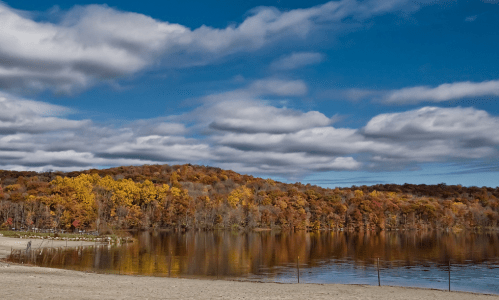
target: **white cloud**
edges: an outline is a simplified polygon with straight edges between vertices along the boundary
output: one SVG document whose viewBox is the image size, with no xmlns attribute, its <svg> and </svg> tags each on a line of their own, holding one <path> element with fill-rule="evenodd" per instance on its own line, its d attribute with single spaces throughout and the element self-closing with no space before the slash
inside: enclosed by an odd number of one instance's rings
<svg viewBox="0 0 499 300">
<path fill-rule="evenodd" d="M 46 169 L 70 170 L 104 166 L 110 166 L 164 163 L 194 163 L 231 168 L 236 171 L 263 174 L 277 174 L 292 179 L 312 172 L 335 170 L 354 170 L 370 168 L 385 169 L 400 168 L 410 164 L 429 162 L 444 162 L 456 160 L 471 162 L 477 159 L 494 159 L 499 153 L 499 117 L 493 116 L 484 111 L 471 108 L 447 108 L 429 107 L 403 112 L 377 115 L 362 128 L 358 129 L 333 127 L 334 120 L 317 111 L 306 112 L 275 106 L 258 98 L 256 93 L 249 92 L 250 83 L 246 89 L 206 97 L 200 107 L 184 115 L 145 120 L 139 120 L 117 127 L 99 126 L 90 121 L 72 120 L 64 116 L 72 111 L 63 107 L 40 102 L 14 98 L 4 93 L 0 105 L 5 109 L 0 109 L 0 168 L 41 170 Z M 15 111 L 15 117 L 10 115 L 4 111 Z"/>
<path fill-rule="evenodd" d="M 150 135 L 169 136 L 173 136 L 184 135 L 188 134 L 188 130 L 184 124 L 165 121 L 162 117 L 157 119 L 139 120 L 133 122 L 128 126 L 132 128 L 141 135 Z"/>
<path fill-rule="evenodd" d="M 253 149 L 262 151 L 291 152 L 315 153 L 316 154 L 333 156 L 346 155 L 363 151 L 377 147 L 371 141 L 367 140 L 354 129 L 328 127 L 316 127 L 293 132 L 279 133 L 227 133 L 214 138 L 218 144 L 224 145 L 240 149 Z"/>
<path fill-rule="evenodd" d="M 0 42 L 3 46 L 0 51 L 0 86 L 6 88 L 33 88 L 42 90 L 48 88 L 60 91 L 69 91 L 73 89 L 86 87 L 95 80 L 103 80 L 133 73 L 150 64 L 155 57 L 164 51 L 167 43 L 182 43 L 182 35 L 188 30 L 183 26 L 161 22 L 140 14 L 120 12 L 104 6 L 77 7 L 68 13 L 60 24 L 36 22 L 26 18 L 3 4 L 0 4 Z"/>
<path fill-rule="evenodd" d="M 296 53 L 293 53 L 287 56 L 282 57 L 278 59 L 271 63 L 270 68 L 276 70 L 289 70 L 301 68 L 310 65 L 317 64 L 323 61 L 325 57 L 323 54 L 315 52 L 300 52 Z"/>
<path fill-rule="evenodd" d="M 433 88 L 428 86 L 420 86 L 400 89 L 391 91 L 387 93 L 383 100 L 384 103 L 393 104 L 414 104 L 427 101 L 430 102 L 440 102 L 469 97 L 496 96 L 499 96 L 499 80 L 490 80 L 492 81 L 476 82 L 459 82 L 448 84 L 443 84 Z"/>
<path fill-rule="evenodd" d="M 290 109 L 273 107 L 268 105 L 261 104 L 255 101 L 241 101 L 236 100 L 220 102 L 208 107 L 202 107 L 196 114 L 203 111 L 210 116 L 207 120 L 209 123 L 209 127 L 213 129 L 231 132 L 251 132 L 255 133 L 262 132 L 280 133 L 285 132 L 294 132 L 306 128 L 310 128 L 318 126 L 325 126 L 330 124 L 332 120 L 321 113 L 314 111 L 304 113 Z"/>
<path fill-rule="evenodd" d="M 112 166 L 136 164 L 148 164 L 162 162 L 198 162 L 212 157 L 209 145 L 200 140 L 186 138 L 181 136 L 189 132 L 183 124 L 168 122 L 160 119 L 152 120 L 139 120 L 120 127 L 102 127 L 88 120 L 78 121 L 63 117 L 72 111 L 63 107 L 35 101 L 16 98 L 4 93 L 0 99 L 0 167 L 19 170 L 26 169 L 40 170 L 53 169 L 65 170 L 104 166 Z"/>
<path fill-rule="evenodd" d="M 386 138 L 391 138 L 399 140 L 422 140 L 450 138 L 459 138 L 461 141 L 482 139 L 488 141 L 492 144 L 499 144 L 499 136 L 491 134 L 499 129 L 499 118 L 490 116 L 486 111 L 469 108 L 462 108 L 460 107 L 452 108 L 425 107 L 420 109 L 399 113 L 382 114 L 371 119 L 363 129 L 364 134 L 372 136 L 382 136 Z"/>
<path fill-rule="evenodd" d="M 97 155 L 98 157 L 119 159 L 122 158 L 161 162 L 198 162 L 204 160 L 209 160 L 212 156 L 209 145 L 197 140 L 180 137 L 160 136 L 154 135 L 152 136 L 138 136 L 129 141 L 125 141 L 106 149 L 102 149 Z"/>
<path fill-rule="evenodd" d="M 289 80 L 277 78 L 266 78 L 264 79 L 255 80 L 246 86 L 246 87 L 218 94 L 213 94 L 206 96 L 201 100 L 206 103 L 217 103 L 225 101 L 244 100 L 250 101 L 256 99 L 266 96 L 288 97 L 305 96 L 308 92 L 308 88 L 305 82 L 301 80 Z"/>
<path fill-rule="evenodd" d="M 283 107 L 279 108 L 265 103 L 260 97 L 267 95 L 280 96 L 293 96 L 303 94 L 307 89 L 306 85 L 300 80 L 294 80 L 288 81 L 275 79 L 256 80 L 245 88 L 220 94 L 210 95 L 202 99 L 203 105 L 190 112 L 174 119 L 178 121 L 194 121 L 204 128 L 209 128 L 220 131 L 244 133 L 254 133 L 263 132 L 272 133 L 295 132 L 303 129 L 329 125 L 334 122 L 335 118 L 330 118 L 317 111 L 303 112 Z"/>
<path fill-rule="evenodd" d="M 395 164 L 401 166 L 411 163 L 423 162 L 446 161 L 458 158 L 473 159 L 492 157 L 497 154 L 499 143 L 499 118 L 490 116 L 486 112 L 470 108 L 461 108 L 447 109 L 427 107 L 419 110 L 390 114 L 384 114 L 374 117 L 363 129 L 335 128 L 328 125 L 305 128 L 293 131 L 270 132 L 262 130 L 253 132 L 241 130 L 226 132 L 213 136 L 214 144 L 221 145 L 242 151 L 251 151 L 279 153 L 306 153 L 317 158 L 324 157 L 332 158 L 353 155 L 363 155 L 365 164 L 370 161 L 376 165 L 391 168 L 390 164 Z M 280 111 L 274 111 L 273 115 L 278 119 Z"/>
<path fill-rule="evenodd" d="M 72 111 L 66 108 L 60 106 L 34 101 L 16 98 L 4 93 L 0 92 L 0 134 L 13 133 L 32 133 L 49 132 L 55 130 L 73 130 L 87 126 L 91 122 L 87 120 L 78 121 L 55 117 L 71 113 Z"/>
<path fill-rule="evenodd" d="M 339 25 L 347 18 L 358 22 L 374 16 L 405 9 L 414 10 L 419 8 L 407 0 L 378 1 L 370 0 L 365 1 L 341 0 L 303 9 L 297 9 L 283 12 L 271 7 L 261 7 L 252 11 L 242 23 L 221 29 L 203 26 L 193 30 L 182 25 L 160 21 L 141 14 L 121 11 L 101 5 L 78 6 L 63 14 L 60 22 L 54 23 L 33 21 L 25 14 L 0 3 L 0 88 L 18 91 L 26 89 L 38 91 L 49 89 L 59 92 L 68 92 L 86 88 L 99 81 L 106 81 L 130 75 L 161 61 L 164 66 L 179 67 L 207 64 L 221 57 L 238 52 L 255 51 L 271 43 L 285 39 L 304 39 L 313 31 L 326 29 L 331 32 L 341 32 L 343 27 Z M 288 59 L 287 66 L 313 62 L 318 59 L 317 55 L 302 53 Z"/>
<path fill-rule="evenodd" d="M 7 118 L 16 118 L 18 115 L 23 116 L 45 116 L 43 117 L 52 116 L 59 116 L 74 113 L 74 111 L 65 107 L 46 103 L 42 102 L 29 100 L 20 98 L 4 92 L 0 92 L 0 120 L 3 120 Z"/>
<path fill-rule="evenodd" d="M 428 160 L 445 157 L 464 157 L 473 158 L 489 156 L 497 152 L 499 144 L 499 118 L 490 116 L 487 112 L 470 108 L 447 108 L 425 107 L 420 109 L 400 113 L 382 114 L 372 118 L 361 131 L 366 137 L 376 140 L 380 140 L 392 144 L 403 145 L 407 150 L 407 154 L 402 156 L 409 157 L 413 156 L 420 160 L 424 158 Z"/>
<path fill-rule="evenodd" d="M 61 107 L 35 101 L 15 99 L 5 100 L 13 107 L 24 107 L 27 112 L 17 114 L 17 119 L 25 115 L 39 119 L 38 124 L 53 124 L 42 131 L 32 131 L 0 132 L 0 167 L 19 170 L 29 169 L 38 171 L 50 169 L 66 170 L 105 166 L 164 163 L 198 163 L 222 166 L 239 165 L 238 171 L 253 169 L 259 173 L 298 175 L 313 171 L 353 169 L 359 168 L 362 164 L 349 155 L 319 155 L 307 152 L 305 148 L 300 150 L 267 149 L 259 150 L 253 144 L 252 148 L 242 150 L 236 147 L 227 147 L 217 138 L 233 134 L 239 137 L 245 136 L 242 132 L 269 132 L 268 136 L 278 136 L 280 132 L 289 133 L 331 125 L 332 119 L 318 112 L 305 112 L 263 104 L 254 98 L 249 101 L 236 100 L 232 101 L 208 102 L 190 114 L 198 125 L 188 128 L 182 123 L 172 122 L 173 118 L 163 118 L 135 121 L 117 128 L 97 126 L 88 120 L 72 127 L 66 125 L 72 122 L 81 122 L 63 118 L 55 119 L 49 112 L 56 114 L 63 114 L 68 110 Z M 213 136 L 204 137 L 196 134 L 206 129 L 211 124 Z M 34 113 L 29 107 L 45 108 L 38 114 Z M 193 134 L 197 138 L 186 138 L 185 134 Z M 254 95 L 247 90 L 241 94 Z M 27 102 L 31 106 L 24 106 Z"/>
<path fill-rule="evenodd" d="M 338 157 L 318 156 L 310 155 L 304 152 L 297 152 L 287 153 L 267 151 L 245 151 L 228 147 L 222 147 L 214 150 L 218 157 L 217 165 L 242 172 L 248 172 L 262 174 L 276 174 L 283 175 L 287 177 L 296 177 L 310 172 L 338 170 L 354 170 L 360 168 L 362 164 L 351 157 Z"/>
</svg>

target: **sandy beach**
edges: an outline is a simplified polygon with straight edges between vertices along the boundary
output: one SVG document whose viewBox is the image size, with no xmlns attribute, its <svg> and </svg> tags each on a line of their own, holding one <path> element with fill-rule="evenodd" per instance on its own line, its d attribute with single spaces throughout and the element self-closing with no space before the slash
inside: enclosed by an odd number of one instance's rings
<svg viewBox="0 0 499 300">
<path fill-rule="evenodd" d="M 56 247 L 63 247 L 67 246 L 70 247 L 83 246 L 87 246 L 94 245 L 94 242 L 76 241 L 55 240 L 41 239 L 33 239 L 13 238 L 0 236 L 0 259 L 6 258 L 11 253 L 11 249 L 16 250 L 25 250 L 29 241 L 31 241 L 31 249 L 43 248 Z"/>
<path fill-rule="evenodd" d="M 10 264 L 0 261 L 0 299 L 7 299 L 247 299 L 361 299 L 439 299 L 460 300 L 499 299 L 499 296 L 474 294 L 470 293 L 399 287 L 331 284 L 293 284 L 261 283 L 215 280 L 186 279 L 101 274 Z M 28 240 L 0 237 L 0 258 L 10 254 L 10 247 L 17 249 L 25 249 Z M 54 247 L 65 246 L 65 241 L 54 241 Z M 80 246 L 82 242 L 68 242 L 68 246 Z M 41 240 L 32 240 L 32 247 L 37 247 Z M 53 246 L 46 241 L 42 247 Z"/>
</svg>

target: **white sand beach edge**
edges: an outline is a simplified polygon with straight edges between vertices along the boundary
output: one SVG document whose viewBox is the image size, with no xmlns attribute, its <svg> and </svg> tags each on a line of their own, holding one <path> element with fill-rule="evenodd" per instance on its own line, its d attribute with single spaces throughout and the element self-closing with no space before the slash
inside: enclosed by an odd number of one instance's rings
<svg viewBox="0 0 499 300">
<path fill-rule="evenodd" d="M 67 247 L 87 246 L 94 245 L 94 242 L 78 241 L 53 240 L 45 239 L 33 239 L 15 238 L 0 236 L 0 259 L 6 258 L 11 253 L 11 249 L 16 250 L 22 250 L 26 249 L 28 242 L 31 241 L 31 249 L 45 248 L 54 247 L 62 247 L 69 246 Z"/>
<path fill-rule="evenodd" d="M 248 300 L 257 299 L 355 299 L 395 299 L 420 300 L 433 299 L 466 300 L 499 299 L 499 296 L 457 292 L 451 292 L 435 290 L 399 287 L 331 284 L 293 284 L 261 283 L 215 280 L 187 279 L 100 274 L 58 269 L 25 266 L 0 262 L 0 299 L 160 299 L 244 299 Z M 0 237 L 0 247 L 8 247 L 9 255 L 11 246 L 25 249 L 27 240 Z M 64 241 L 54 241 L 54 246 L 66 246 Z M 74 242 L 73 246 L 79 246 L 82 242 Z M 24 245 L 15 242 L 24 241 Z"/>
</svg>

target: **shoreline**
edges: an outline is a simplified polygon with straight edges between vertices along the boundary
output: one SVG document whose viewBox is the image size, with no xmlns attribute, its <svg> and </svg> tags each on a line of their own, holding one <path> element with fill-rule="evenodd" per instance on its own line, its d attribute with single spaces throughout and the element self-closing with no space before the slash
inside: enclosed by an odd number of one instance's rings
<svg viewBox="0 0 499 300">
<path fill-rule="evenodd" d="M 300 284 L 268 283 L 244 281 L 174 278 L 127 275 L 105 274 L 11 264 L 0 262 L 0 286 L 2 286 L 2 296 L 11 299 L 113 299 L 222 299 L 313 299 L 394 299 L 417 300 L 441 299 L 456 300 L 472 300 L 499 299 L 499 295 L 483 294 L 455 291 L 451 292 L 433 289 L 407 287 L 333 284 Z"/>
<path fill-rule="evenodd" d="M 88 246 L 95 245 L 95 242 L 81 241 L 76 241 L 56 240 L 52 239 L 22 238 L 16 238 L 10 237 L 0 236 L 0 260 L 7 258 L 11 254 L 11 250 L 25 250 L 29 241 L 31 241 L 31 249 L 46 248 L 69 247 Z"/>
<path fill-rule="evenodd" d="M 29 239 L 25 239 L 6 237 L 0 237 L 0 286 L 2 286 L 2 296 L 12 299 L 27 299 L 31 298 L 44 299 L 103 299 L 163 299 L 167 298 L 184 299 L 301 299 L 399 299 L 414 300 L 427 299 L 472 300 L 499 299 L 499 295 L 489 294 L 481 294 L 473 292 L 449 291 L 427 288 L 388 286 L 376 286 L 353 284 L 276 283 L 232 280 L 228 279 L 217 280 L 211 279 L 155 277 L 146 276 L 107 274 L 15 264 L 3 261 L 10 253 L 10 249 L 24 250 Z M 56 240 L 41 244 L 44 240 L 32 239 L 32 248 L 61 247 L 66 246 L 66 241 Z M 91 246 L 95 242 L 68 241 L 68 247 Z"/>
</svg>

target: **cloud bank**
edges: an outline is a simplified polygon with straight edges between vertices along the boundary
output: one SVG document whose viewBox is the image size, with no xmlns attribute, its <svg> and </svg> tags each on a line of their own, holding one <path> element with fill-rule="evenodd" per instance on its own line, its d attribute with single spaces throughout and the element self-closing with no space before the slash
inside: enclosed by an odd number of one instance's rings
<svg viewBox="0 0 499 300">
<path fill-rule="evenodd" d="M 497 156 L 499 148 L 499 117 L 493 116 L 484 111 L 471 108 L 450 108 L 428 107 L 396 113 L 382 114 L 375 116 L 359 129 L 335 127 L 335 117 L 329 117 L 318 111 L 300 111 L 276 105 L 261 99 L 257 93 L 250 93 L 255 83 L 250 83 L 246 89 L 220 94 L 211 95 L 201 99 L 201 106 L 183 115 L 137 121 L 117 127 L 107 126 L 88 120 L 73 120 L 69 118 L 73 112 L 63 107 L 19 98 L 3 93 L 0 102 L 0 112 L 16 110 L 16 115 L 0 114 L 0 169 L 45 170 L 49 169 L 68 170 L 139 164 L 188 163 L 207 164 L 257 174 L 279 175 L 288 178 L 297 178 L 313 172 L 337 170 L 389 170 L 419 163 L 432 162 L 472 161 L 478 159 L 489 159 Z"/>
<path fill-rule="evenodd" d="M 436 87 L 420 86 L 400 89 L 391 91 L 386 94 L 382 102 L 389 104 L 416 104 L 422 102 L 441 102 L 464 98 L 470 97 L 499 96 L 499 80 L 490 80 L 492 81 L 476 82 L 459 82 L 442 84 Z"/>
<path fill-rule="evenodd" d="M 62 15 L 58 23 L 38 22 L 0 2 L 0 89 L 19 92 L 25 89 L 35 91 L 51 90 L 57 92 L 68 93 L 87 88 L 97 83 L 125 77 L 157 64 L 177 68 L 208 64 L 220 58 L 234 53 L 255 51 L 283 39 L 305 39 L 314 31 L 327 29 L 331 33 L 342 32 L 344 26 L 338 26 L 345 18 L 359 22 L 375 16 L 401 10 L 417 10 L 417 6 L 407 0 L 371 1 L 340 0 L 304 9 L 297 9 L 283 12 L 271 7 L 262 7 L 252 10 L 242 23 L 224 28 L 215 28 L 204 25 L 193 30 L 183 25 L 160 21 L 141 14 L 121 11 L 102 5 L 77 6 Z M 276 63 L 275 67 L 287 69 L 318 62 L 322 59 L 318 53 L 296 53 Z"/>
</svg>

